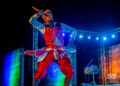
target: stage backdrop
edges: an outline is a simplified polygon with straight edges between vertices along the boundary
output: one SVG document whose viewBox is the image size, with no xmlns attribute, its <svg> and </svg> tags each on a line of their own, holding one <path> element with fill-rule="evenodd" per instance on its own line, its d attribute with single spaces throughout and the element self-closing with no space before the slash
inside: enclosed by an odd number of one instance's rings
<svg viewBox="0 0 120 86">
<path fill-rule="evenodd" d="M 120 44 L 116 45 L 114 45 L 110 47 L 105 49 L 105 63 L 103 63 L 104 61 L 100 63 L 105 65 L 104 66 L 106 72 L 101 72 L 102 74 L 102 82 L 105 81 L 107 83 L 120 83 Z M 104 81 L 103 78 L 106 77 L 106 78 Z"/>
</svg>

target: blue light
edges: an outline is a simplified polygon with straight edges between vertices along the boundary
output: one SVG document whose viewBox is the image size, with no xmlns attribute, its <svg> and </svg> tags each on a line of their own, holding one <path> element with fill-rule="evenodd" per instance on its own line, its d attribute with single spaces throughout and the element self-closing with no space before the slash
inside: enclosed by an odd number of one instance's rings
<svg viewBox="0 0 120 86">
<path fill-rule="evenodd" d="M 65 36 L 65 33 L 62 33 L 63 36 Z"/>
<path fill-rule="evenodd" d="M 91 36 L 88 36 L 88 39 L 91 39 Z"/>
<path fill-rule="evenodd" d="M 78 36 L 81 38 L 83 38 L 83 35 Z"/>
<path fill-rule="evenodd" d="M 113 33 L 112 38 L 115 38 L 115 35 Z"/>
<path fill-rule="evenodd" d="M 107 38 L 105 37 L 103 37 L 103 40 L 107 40 Z"/>
<path fill-rule="evenodd" d="M 70 37 L 72 38 L 73 35 L 71 33 Z"/>
<path fill-rule="evenodd" d="M 99 40 L 99 37 L 96 37 L 96 40 Z"/>
</svg>

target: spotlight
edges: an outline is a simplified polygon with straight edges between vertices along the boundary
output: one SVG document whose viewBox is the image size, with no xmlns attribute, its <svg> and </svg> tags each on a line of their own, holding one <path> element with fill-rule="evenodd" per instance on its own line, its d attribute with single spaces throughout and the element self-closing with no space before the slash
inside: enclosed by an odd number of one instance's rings
<svg viewBox="0 0 120 86">
<path fill-rule="evenodd" d="M 103 40 L 107 40 L 107 38 L 105 37 L 103 37 Z"/>
<path fill-rule="evenodd" d="M 91 36 L 88 36 L 88 39 L 91 39 Z"/>
<path fill-rule="evenodd" d="M 65 36 L 65 33 L 62 33 L 63 36 Z"/>
<path fill-rule="evenodd" d="M 78 36 L 81 38 L 83 38 L 83 35 Z"/>
<path fill-rule="evenodd" d="M 71 33 L 70 37 L 72 38 L 73 35 Z"/>
<path fill-rule="evenodd" d="M 112 38 L 115 38 L 115 35 L 113 33 Z"/>
<path fill-rule="evenodd" d="M 96 40 L 99 40 L 99 37 L 96 37 Z"/>
</svg>

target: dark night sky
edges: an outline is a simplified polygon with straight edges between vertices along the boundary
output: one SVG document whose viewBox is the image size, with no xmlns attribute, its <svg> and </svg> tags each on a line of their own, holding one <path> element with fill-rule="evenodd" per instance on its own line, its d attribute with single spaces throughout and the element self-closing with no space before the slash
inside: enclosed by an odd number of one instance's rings
<svg viewBox="0 0 120 86">
<path fill-rule="evenodd" d="M 51 9 L 53 13 L 55 21 L 60 22 L 62 22 L 75 28 L 78 30 L 82 29 L 83 30 L 99 32 L 109 31 L 110 30 L 120 27 L 120 1 L 118 0 L 42 0 L 19 0 L 13 1 L 9 0 L 11 1 L 5 1 L 1 4 L 3 4 L 1 15 L 2 13 L 1 19 L 2 23 L 1 28 L 1 35 L 0 33 L 1 40 L 0 45 L 0 49 L 3 55 L 10 51 L 20 47 L 24 47 L 26 49 L 30 49 L 32 44 L 32 30 L 31 26 L 28 22 L 29 18 L 36 12 L 30 7 L 34 6 L 39 9 Z"/>
<path fill-rule="evenodd" d="M 5 47 L 13 46 L 14 47 L 25 46 L 23 45 L 27 42 L 26 39 L 30 40 L 30 37 L 32 32 L 30 24 L 28 22 L 29 17 L 35 13 L 35 11 L 30 7 L 33 6 L 34 6 L 39 9 L 51 9 L 53 13 L 55 20 L 55 21 L 62 22 L 71 26 L 79 30 L 80 29 L 85 30 L 98 32 L 102 32 L 106 31 L 120 27 L 120 4 L 119 0 L 47 0 L 24 0 L 16 0 L 18 1 L 13 1 L 3 2 L 4 5 L 2 14 L 4 18 L 3 19 L 2 29 L 1 33 L 4 33 L 4 35 L 1 34 L 1 36 L 2 42 L 1 40 L 2 45 L 4 44 Z"/>
</svg>

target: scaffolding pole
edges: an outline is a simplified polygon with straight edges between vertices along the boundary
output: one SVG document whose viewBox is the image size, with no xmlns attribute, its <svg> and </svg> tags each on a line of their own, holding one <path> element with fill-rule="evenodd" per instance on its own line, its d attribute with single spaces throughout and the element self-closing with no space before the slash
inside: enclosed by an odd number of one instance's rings
<svg viewBox="0 0 120 86">
<path fill-rule="evenodd" d="M 34 55 L 32 58 L 32 78 L 33 76 L 32 82 L 32 86 L 37 86 L 39 85 L 35 83 L 34 79 L 34 75 L 36 71 L 38 66 L 37 63 L 37 59 Z M 38 30 L 34 28 L 33 29 L 33 50 L 39 49 L 38 48 Z"/>
<path fill-rule="evenodd" d="M 24 86 L 24 55 L 20 55 L 20 86 Z M 24 48 L 20 48 L 20 53 L 24 53 Z"/>
</svg>

